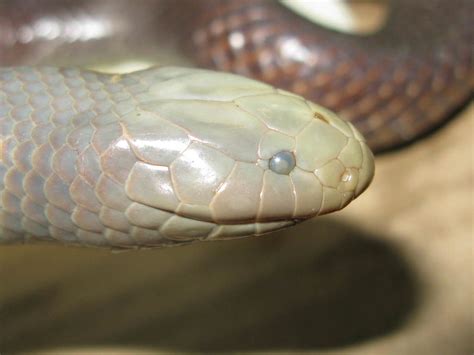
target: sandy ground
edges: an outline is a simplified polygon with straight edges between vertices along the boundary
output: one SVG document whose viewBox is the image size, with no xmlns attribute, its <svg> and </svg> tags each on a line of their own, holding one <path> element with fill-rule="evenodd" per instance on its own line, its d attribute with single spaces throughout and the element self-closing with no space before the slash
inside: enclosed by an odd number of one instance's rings
<svg viewBox="0 0 474 355">
<path fill-rule="evenodd" d="M 474 104 L 440 130 L 412 146 L 377 157 L 375 180 L 367 192 L 342 212 L 307 222 L 294 228 L 265 237 L 225 242 L 205 243 L 181 248 L 112 254 L 107 251 L 45 246 L 0 247 L 0 353 L 61 349 L 59 353 L 67 351 L 125 353 L 168 351 L 244 351 L 255 352 L 271 350 L 343 354 L 468 354 L 473 352 L 473 205 L 473 134 Z"/>
</svg>

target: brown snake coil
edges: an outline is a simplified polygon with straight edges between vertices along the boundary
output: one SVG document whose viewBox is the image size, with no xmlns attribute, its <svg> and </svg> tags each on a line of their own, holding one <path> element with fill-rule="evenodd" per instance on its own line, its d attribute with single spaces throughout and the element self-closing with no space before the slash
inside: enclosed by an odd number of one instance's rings
<svg viewBox="0 0 474 355">
<path fill-rule="evenodd" d="M 297 93 L 330 108 L 355 125 L 365 136 L 370 147 L 375 151 L 381 151 L 410 141 L 437 126 L 471 96 L 473 74 L 472 61 L 472 25 L 473 1 L 446 1 L 435 0 L 423 1 L 401 0 L 392 1 L 392 13 L 386 26 L 377 34 L 366 37 L 343 35 L 317 26 L 290 12 L 275 1 L 253 0 L 224 2 L 212 0 L 201 2 L 202 14 L 190 26 L 193 30 L 193 49 L 202 65 L 250 76 Z"/>
</svg>

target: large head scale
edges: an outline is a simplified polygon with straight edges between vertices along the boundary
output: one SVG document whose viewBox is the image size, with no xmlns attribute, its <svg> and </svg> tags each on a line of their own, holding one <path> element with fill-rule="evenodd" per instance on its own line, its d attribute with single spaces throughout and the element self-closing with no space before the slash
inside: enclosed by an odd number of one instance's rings
<svg viewBox="0 0 474 355">
<path fill-rule="evenodd" d="M 333 113 L 301 97 L 244 77 L 202 70 L 175 68 L 149 70 L 141 79 L 151 88 L 144 94 L 137 95 L 138 109 L 123 116 L 121 120 L 128 142 L 140 162 L 135 165 L 126 184 L 127 195 L 133 200 L 157 209 L 175 213 L 187 219 L 216 224 L 222 228 L 213 237 L 220 238 L 267 232 L 315 216 L 343 208 L 369 185 L 374 173 L 373 157 L 363 138 L 351 124 L 340 119 Z M 138 177 L 147 176 L 148 185 L 139 182 Z"/>
</svg>

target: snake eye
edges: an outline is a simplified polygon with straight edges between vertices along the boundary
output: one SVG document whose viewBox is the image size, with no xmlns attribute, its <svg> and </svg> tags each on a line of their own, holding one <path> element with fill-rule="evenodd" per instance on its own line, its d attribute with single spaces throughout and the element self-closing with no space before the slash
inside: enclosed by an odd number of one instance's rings
<svg viewBox="0 0 474 355">
<path fill-rule="evenodd" d="M 294 154 L 288 151 L 281 151 L 276 154 L 270 159 L 269 164 L 269 168 L 274 172 L 278 174 L 282 174 L 287 175 L 292 171 L 296 164 L 296 162 Z"/>
</svg>

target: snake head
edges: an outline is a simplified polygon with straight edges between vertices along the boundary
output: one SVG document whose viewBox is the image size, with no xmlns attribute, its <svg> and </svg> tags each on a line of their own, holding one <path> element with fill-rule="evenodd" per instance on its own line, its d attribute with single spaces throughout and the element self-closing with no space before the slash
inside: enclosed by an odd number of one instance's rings
<svg viewBox="0 0 474 355">
<path fill-rule="evenodd" d="M 193 220 L 217 225 L 220 232 L 213 232 L 213 237 L 220 238 L 263 233 L 312 217 L 341 209 L 366 189 L 374 174 L 373 156 L 359 132 L 349 123 L 344 121 L 328 110 L 301 97 L 275 88 L 266 84 L 235 75 L 195 69 L 169 68 L 154 70 L 153 75 L 142 76 L 150 90 L 137 96 L 138 108 L 121 118 L 129 142 L 140 163 L 135 165 L 127 185 L 127 193 L 132 200 Z M 139 180 L 139 176 L 147 176 L 146 182 L 153 182 L 152 186 Z"/>
</svg>

